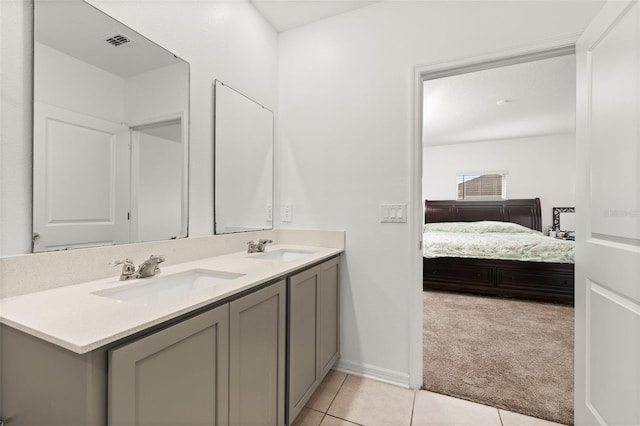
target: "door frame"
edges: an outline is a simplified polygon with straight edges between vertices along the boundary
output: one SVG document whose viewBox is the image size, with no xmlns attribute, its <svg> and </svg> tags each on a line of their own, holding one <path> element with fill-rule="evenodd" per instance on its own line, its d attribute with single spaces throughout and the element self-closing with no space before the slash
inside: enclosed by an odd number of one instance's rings
<svg viewBox="0 0 640 426">
<path fill-rule="evenodd" d="M 181 125 L 181 132 L 183 155 L 182 165 L 181 200 L 181 226 L 179 238 L 186 238 L 188 234 L 189 183 L 189 128 L 187 115 L 187 111 L 180 111 L 175 113 L 163 115 L 126 123 L 129 128 L 131 157 L 130 168 L 130 214 L 132 218 L 129 223 L 130 233 L 130 238 L 132 242 L 139 242 L 138 219 L 138 190 L 139 162 L 134 160 L 138 160 L 140 156 L 139 151 L 139 129 L 147 127 L 151 127 L 175 121 L 179 121 Z"/>
<path fill-rule="evenodd" d="M 408 302 L 410 319 L 409 324 L 409 386 L 414 389 L 420 389 L 423 384 L 423 355 L 424 349 L 423 332 L 422 245 L 422 232 L 424 212 L 422 193 L 422 165 L 423 161 L 422 130 L 423 81 L 427 80 L 477 71 L 573 53 L 580 33 L 575 33 L 556 38 L 544 40 L 507 49 L 501 49 L 474 56 L 456 58 L 420 65 L 413 68 L 412 109 L 412 147 L 410 151 L 410 211 L 408 215 L 410 223 L 410 236 L 409 247 L 412 283 Z"/>
</svg>

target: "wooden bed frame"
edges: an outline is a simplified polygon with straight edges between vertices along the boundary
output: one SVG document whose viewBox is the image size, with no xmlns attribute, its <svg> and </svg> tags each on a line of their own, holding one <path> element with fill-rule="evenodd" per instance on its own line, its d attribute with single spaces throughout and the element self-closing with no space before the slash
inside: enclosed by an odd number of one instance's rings
<svg viewBox="0 0 640 426">
<path fill-rule="evenodd" d="M 507 297 L 513 297 L 568 304 L 574 304 L 574 264 L 467 258 L 443 258 L 423 258 L 423 289 L 449 290 Z M 425 223 L 442 222 L 468 222 L 485 220 L 513 222 L 541 232 L 541 210 L 539 198 L 490 201 L 459 201 L 455 200 L 435 201 L 425 201 Z"/>
</svg>

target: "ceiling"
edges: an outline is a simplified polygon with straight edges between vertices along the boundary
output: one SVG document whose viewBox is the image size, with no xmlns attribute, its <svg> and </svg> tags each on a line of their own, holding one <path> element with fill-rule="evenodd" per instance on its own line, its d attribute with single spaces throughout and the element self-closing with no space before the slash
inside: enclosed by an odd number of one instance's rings
<svg viewBox="0 0 640 426">
<path fill-rule="evenodd" d="M 370 1 L 358 0 L 360 1 L 348 0 L 249 0 L 270 24 L 275 28 L 277 32 L 281 32 L 330 17 L 373 4 L 381 0 Z"/>
<path fill-rule="evenodd" d="M 557 57 L 512 65 L 427 81 L 424 84 L 423 145 L 435 145 L 522 138 L 574 132 L 575 124 L 575 55 L 566 55 Z M 373 4 L 379 1 L 329 0 L 249 0 L 278 32 L 284 31 Z"/>
<path fill-rule="evenodd" d="M 574 132 L 575 125 L 575 55 L 566 55 L 557 57 L 512 65 L 432 80 L 424 81 L 423 116 L 423 145 L 428 146 L 530 137 Z"/>
</svg>

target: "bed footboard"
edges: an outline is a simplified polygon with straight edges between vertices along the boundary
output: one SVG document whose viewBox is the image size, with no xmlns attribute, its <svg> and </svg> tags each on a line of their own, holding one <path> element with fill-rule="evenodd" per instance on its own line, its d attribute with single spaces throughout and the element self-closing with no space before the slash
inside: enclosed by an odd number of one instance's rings
<svg viewBox="0 0 640 426">
<path fill-rule="evenodd" d="M 423 289 L 448 290 L 488 295 L 521 298 L 567 304 L 573 304 L 574 298 L 574 264 L 569 264 L 486 259 L 456 258 L 423 258 Z"/>
</svg>

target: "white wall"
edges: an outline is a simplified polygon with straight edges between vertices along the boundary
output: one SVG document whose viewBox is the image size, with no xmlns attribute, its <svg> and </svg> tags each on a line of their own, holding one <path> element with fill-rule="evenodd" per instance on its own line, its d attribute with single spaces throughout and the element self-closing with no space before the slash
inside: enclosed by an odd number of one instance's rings
<svg viewBox="0 0 640 426">
<path fill-rule="evenodd" d="M 542 209 L 542 229 L 546 230 L 553 222 L 552 207 L 574 207 L 575 167 L 575 133 L 548 136 L 496 141 L 434 146 L 428 146 L 423 149 L 423 173 L 422 188 L 423 200 L 457 199 L 457 187 L 456 176 L 460 172 L 507 171 L 507 198 L 540 198 Z"/>
<path fill-rule="evenodd" d="M 115 123 L 125 122 L 125 83 L 124 79 L 36 41 L 34 48 L 36 57 L 34 83 L 36 101 L 60 107 L 75 112 L 96 117 Z"/>
<path fill-rule="evenodd" d="M 31 174 L 32 152 L 31 144 L 32 130 L 32 33 L 33 29 L 32 24 L 31 1 L 0 1 L 0 85 L 1 94 L 0 103 L 0 255 L 30 252 L 32 227 L 31 222 Z M 11 43 L 4 42 L 11 39 Z"/>
<path fill-rule="evenodd" d="M 139 134 L 139 171 L 137 186 L 137 214 L 133 218 L 137 223 L 137 234 L 136 241 L 151 241 L 168 239 L 180 236 L 182 221 L 182 161 L 175 161 L 183 156 L 183 146 L 181 142 L 164 137 L 148 134 L 143 129 Z M 171 126 L 180 127 L 179 123 Z"/>
<path fill-rule="evenodd" d="M 412 135 L 413 67 L 521 46 L 581 31 L 602 5 L 594 2 L 545 2 L 539 1 L 499 2 L 430 2 L 382 2 L 281 34 L 279 46 L 279 200 L 293 203 L 293 222 L 282 227 L 346 229 L 346 254 L 342 275 L 342 367 L 401 383 L 409 384 L 410 364 L 410 305 L 418 290 L 412 281 L 410 254 L 418 248 L 419 235 L 410 235 L 408 224 L 380 224 L 379 219 L 380 203 L 409 203 L 413 144 Z"/>
<path fill-rule="evenodd" d="M 178 63 L 130 77 L 124 80 L 124 106 L 125 120 L 129 123 L 136 123 L 165 117 L 169 115 L 183 114 L 188 123 L 189 97 L 188 89 L 189 73 L 189 66 L 184 63 Z"/>
<path fill-rule="evenodd" d="M 275 111 L 277 95 L 277 34 L 248 1 L 169 2 L 157 0 L 138 2 L 125 2 L 106 0 L 96 0 L 91 3 L 190 63 L 190 207 L 189 236 L 208 235 L 213 233 L 212 116 L 212 84 L 216 77 Z M 32 2 L 28 0 L 0 1 L 2 89 L 2 127 L 0 131 L 0 255 L 28 253 L 31 247 L 31 121 L 32 95 L 31 91 L 32 71 Z"/>
</svg>

